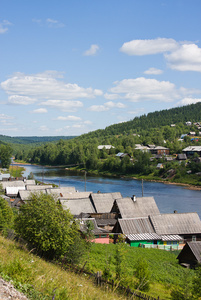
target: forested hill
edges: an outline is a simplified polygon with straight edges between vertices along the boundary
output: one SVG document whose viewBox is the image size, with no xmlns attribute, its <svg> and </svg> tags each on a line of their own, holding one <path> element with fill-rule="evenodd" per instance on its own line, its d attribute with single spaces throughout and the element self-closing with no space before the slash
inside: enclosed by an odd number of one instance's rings
<svg viewBox="0 0 201 300">
<path fill-rule="evenodd" d="M 147 131 L 152 128 L 159 128 L 163 126 L 174 124 L 183 123 L 183 124 L 188 121 L 197 122 L 201 121 L 201 103 L 197 103 L 195 104 L 189 105 L 181 107 L 174 108 L 167 110 L 158 111 L 137 117 L 130 121 L 116 124 L 109 126 L 102 130 L 98 130 L 81 136 L 84 137 L 96 137 L 116 135 L 132 132 L 139 133 L 143 130 Z"/>
<path fill-rule="evenodd" d="M 15 144 L 37 144 L 51 142 L 58 141 L 62 139 L 63 140 L 68 140 L 73 138 L 76 136 L 46 136 L 38 137 L 40 136 L 22 137 L 19 136 L 15 137 L 11 137 L 3 135 L 0 135 L 0 142 Z"/>
</svg>

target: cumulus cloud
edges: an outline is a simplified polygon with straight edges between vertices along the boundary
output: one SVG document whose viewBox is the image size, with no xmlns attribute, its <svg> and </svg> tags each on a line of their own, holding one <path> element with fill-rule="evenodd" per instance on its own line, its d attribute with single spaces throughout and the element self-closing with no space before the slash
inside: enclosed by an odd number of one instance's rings
<svg viewBox="0 0 201 300">
<path fill-rule="evenodd" d="M 8 98 L 8 103 L 19 105 L 27 105 L 35 103 L 37 100 L 35 98 L 31 98 L 26 96 L 14 95 L 10 96 Z"/>
<path fill-rule="evenodd" d="M 169 54 L 165 54 L 165 57 L 167 61 L 170 68 L 175 70 L 184 71 L 196 71 L 201 72 L 201 48 L 194 44 L 185 44 L 181 46 L 181 47 Z"/>
<path fill-rule="evenodd" d="M 195 104 L 199 102 L 201 102 L 201 99 L 193 98 L 189 98 L 187 97 L 183 99 L 176 104 L 176 106 L 182 106 L 186 105 Z"/>
<path fill-rule="evenodd" d="M 55 120 L 68 121 L 81 121 L 81 118 L 76 116 L 75 116 L 70 115 L 66 117 L 60 116 Z"/>
<path fill-rule="evenodd" d="M 119 95 L 117 94 L 111 94 L 105 93 L 104 96 L 105 99 L 110 100 L 115 100 L 119 98 Z"/>
<path fill-rule="evenodd" d="M 159 69 L 153 68 L 149 68 L 148 70 L 144 71 L 144 74 L 153 75 L 159 75 L 163 73 L 163 71 Z"/>
<path fill-rule="evenodd" d="M 10 24 L 11 25 L 13 24 L 11 23 L 7 20 L 2 20 L 4 21 L 0 22 L 0 34 L 3 34 L 7 32 L 9 28 Z"/>
<path fill-rule="evenodd" d="M 120 49 L 120 51 L 126 54 L 131 55 L 136 55 L 140 56 L 145 55 L 163 53 L 168 51 L 172 51 L 178 48 L 178 44 L 174 39 L 160 38 L 156 38 L 158 39 L 144 40 L 134 40 L 124 43 Z"/>
<path fill-rule="evenodd" d="M 138 55 L 138 56 L 154 54 L 162 53 L 167 62 L 168 66 L 172 69 L 180 71 L 194 71 L 201 72 L 201 49 L 196 44 L 187 41 L 183 42 L 178 42 L 173 39 L 161 38 L 149 40 L 133 40 L 129 42 L 124 43 L 120 49 L 120 51 L 128 55 Z M 154 73 L 156 69 L 152 68 L 144 72 L 147 74 L 161 74 L 159 73 Z"/>
<path fill-rule="evenodd" d="M 113 108 L 119 108 L 121 109 L 126 107 L 123 103 L 117 102 L 119 103 L 115 103 L 111 101 L 109 102 L 108 102 L 103 105 L 93 105 L 87 110 L 91 111 L 95 111 L 100 112 L 107 111 Z"/>
<path fill-rule="evenodd" d="M 83 107 L 83 103 L 79 101 L 73 101 L 57 100 L 47 100 L 49 101 L 41 102 L 41 105 L 50 107 L 51 108 L 57 108 L 63 111 L 70 112 L 76 111 L 77 108 Z"/>
<path fill-rule="evenodd" d="M 190 90 L 183 88 L 177 89 L 175 85 L 168 81 L 159 81 L 155 79 L 147 79 L 143 77 L 133 79 L 126 79 L 119 81 L 114 82 L 115 86 L 110 89 L 110 93 L 120 94 L 123 99 L 128 100 L 132 102 L 155 101 L 164 102 L 171 102 L 182 98 L 194 93 L 200 92 L 196 90 Z"/>
<path fill-rule="evenodd" d="M 94 56 L 99 50 L 100 49 L 98 45 L 94 44 L 92 44 L 89 49 L 84 52 L 83 55 L 86 56 Z"/>
<path fill-rule="evenodd" d="M 36 109 L 31 112 L 33 113 L 40 114 L 47 113 L 47 109 L 43 108 L 38 108 L 40 109 Z"/>
<path fill-rule="evenodd" d="M 72 101 L 78 99 L 92 99 L 103 94 L 103 93 L 100 89 L 85 88 L 81 87 L 75 83 L 67 83 L 62 80 L 64 74 L 56 71 L 46 71 L 38 74 L 30 75 L 26 75 L 22 73 L 15 73 L 12 77 L 1 83 L 1 88 L 9 95 L 8 102 L 14 104 L 19 104 L 26 105 L 34 103 L 37 101 L 44 105 L 51 106 L 57 108 L 62 109 L 62 107 L 67 111 L 74 111 L 75 108 L 81 107 L 84 105 L 79 101 Z"/>
</svg>

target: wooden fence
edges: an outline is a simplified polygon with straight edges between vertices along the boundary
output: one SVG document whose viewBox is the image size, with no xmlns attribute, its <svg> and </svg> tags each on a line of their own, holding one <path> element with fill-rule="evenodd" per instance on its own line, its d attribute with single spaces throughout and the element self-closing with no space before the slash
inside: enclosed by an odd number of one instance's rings
<svg viewBox="0 0 201 300">
<path fill-rule="evenodd" d="M 159 297 L 155 298 L 151 296 L 149 296 L 137 290 L 133 291 L 129 287 L 125 287 L 119 284 L 115 284 L 114 280 L 110 281 L 107 280 L 103 278 L 101 272 L 93 273 L 91 273 L 85 270 L 84 269 L 87 262 L 86 261 L 82 268 L 76 267 L 77 268 L 72 268 L 72 266 L 67 266 L 69 267 L 63 265 L 64 269 L 66 267 L 78 274 L 85 274 L 89 275 L 89 279 L 93 277 L 96 285 L 101 287 L 102 286 L 110 286 L 112 290 L 117 290 L 130 298 L 134 299 L 153 300 L 160 300 L 160 298 Z"/>
</svg>

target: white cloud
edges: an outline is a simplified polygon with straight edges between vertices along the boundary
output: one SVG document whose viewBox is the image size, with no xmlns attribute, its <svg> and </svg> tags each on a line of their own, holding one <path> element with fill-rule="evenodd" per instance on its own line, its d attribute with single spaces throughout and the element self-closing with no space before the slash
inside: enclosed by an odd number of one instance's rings
<svg viewBox="0 0 201 300">
<path fill-rule="evenodd" d="M 174 39 L 160 38 L 156 38 L 158 39 L 146 40 L 133 40 L 129 42 L 124 43 L 120 50 L 122 52 L 129 55 L 137 55 L 141 56 L 142 55 L 146 55 L 162 53 L 169 51 L 172 51 L 178 48 L 178 44 Z"/>
<path fill-rule="evenodd" d="M 98 45 L 94 44 L 93 43 L 89 49 L 85 51 L 83 55 L 87 56 L 91 56 L 95 55 L 98 51 L 100 49 Z"/>
<path fill-rule="evenodd" d="M 13 95 L 8 97 L 8 102 L 12 104 L 21 105 L 27 105 L 35 103 L 37 100 L 35 98 L 31 98 L 26 96 Z"/>
<path fill-rule="evenodd" d="M 194 44 L 183 44 L 185 45 L 180 45 L 182 46 L 169 54 L 165 54 L 165 57 L 167 61 L 170 68 L 175 70 L 184 71 L 196 71 L 201 72 L 201 48 Z"/>
<path fill-rule="evenodd" d="M 89 120 L 87 120 L 83 122 L 84 124 L 89 125 L 94 124 Z"/>
<path fill-rule="evenodd" d="M 41 105 L 46 106 L 53 108 L 59 109 L 63 111 L 70 112 L 76 111 L 77 108 L 83 107 L 83 103 L 79 101 L 73 101 L 57 100 L 49 100 L 45 102 L 41 102 Z"/>
<path fill-rule="evenodd" d="M 73 128 L 81 128 L 83 126 L 79 124 L 76 124 L 71 127 Z"/>
<path fill-rule="evenodd" d="M 163 73 L 163 71 L 159 69 L 153 68 L 149 68 L 148 70 L 144 71 L 144 74 L 153 75 L 159 75 Z"/>
<path fill-rule="evenodd" d="M 104 96 L 105 99 L 110 100 L 115 100 L 121 97 L 117 94 L 111 94 L 105 93 Z"/>
<path fill-rule="evenodd" d="M 81 121 L 81 118 L 76 116 L 75 116 L 70 115 L 66 117 L 60 116 L 55 120 L 68 121 Z"/>
<path fill-rule="evenodd" d="M 4 21 L 0 22 L 0 34 L 3 34 L 7 32 L 10 25 L 12 25 L 12 23 L 11 23 L 7 20 L 2 20 Z"/>
<path fill-rule="evenodd" d="M 0 120 L 6 120 L 13 119 L 13 117 L 3 114 L 0 114 Z"/>
<path fill-rule="evenodd" d="M 181 106 L 193 104 L 200 102 L 201 102 L 201 99 L 193 98 L 187 98 L 189 97 L 185 98 L 180 101 L 175 105 L 177 106 Z"/>
<path fill-rule="evenodd" d="M 36 109 L 32 111 L 32 113 L 36 113 L 40 114 L 47 113 L 47 109 L 43 108 L 38 108 L 40 109 Z"/>
<path fill-rule="evenodd" d="M 15 73 L 12 77 L 1 83 L 1 87 L 9 96 L 10 94 L 8 101 L 9 103 L 26 105 L 31 104 L 37 101 L 40 103 L 42 101 L 41 105 L 45 105 L 50 106 L 57 107 L 61 109 L 63 108 L 67 111 L 73 111 L 77 108 L 84 106 L 80 101 L 72 101 L 78 99 L 92 99 L 103 94 L 103 93 L 100 89 L 85 88 L 81 87 L 75 83 L 73 84 L 64 82 L 61 78 L 63 77 L 63 73 L 55 71 L 45 71 L 45 72 L 32 75 L 26 75 L 22 73 Z"/>
<path fill-rule="evenodd" d="M 56 20 L 49 18 L 48 19 L 47 17 L 46 22 L 48 26 L 48 27 L 55 28 L 60 28 L 66 26 L 64 24 Z"/>
<path fill-rule="evenodd" d="M 147 79 L 143 77 L 139 77 L 141 78 L 131 79 L 125 79 L 121 81 L 118 81 L 113 84 L 117 85 L 109 90 L 113 93 L 117 93 L 122 94 L 122 97 L 133 102 L 145 101 L 149 100 L 151 101 L 170 102 L 180 98 L 182 93 L 182 91 L 181 90 L 177 90 L 174 84 L 168 81 L 159 81 L 155 79 Z"/>
<path fill-rule="evenodd" d="M 100 112 L 107 111 L 113 108 L 123 108 L 127 107 L 122 103 L 118 102 L 119 103 L 115 103 L 111 101 L 109 102 L 108 102 L 103 105 L 93 105 L 87 110 L 91 111 L 95 111 Z"/>
</svg>

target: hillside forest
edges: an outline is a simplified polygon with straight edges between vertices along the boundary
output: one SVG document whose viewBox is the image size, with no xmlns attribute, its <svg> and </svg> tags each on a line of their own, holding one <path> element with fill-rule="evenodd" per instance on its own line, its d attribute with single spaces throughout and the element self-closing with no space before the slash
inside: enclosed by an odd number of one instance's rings
<svg viewBox="0 0 201 300">
<path fill-rule="evenodd" d="M 199 134 L 199 127 L 195 123 L 201 121 L 201 103 L 151 113 L 137 117 L 130 121 L 109 126 L 102 130 L 98 130 L 76 137 L 67 140 L 61 139 L 50 142 L 45 141 L 39 145 L 33 141 L 29 144 L 10 143 L 13 149 L 13 153 L 17 161 L 23 161 L 36 164 L 45 165 L 72 167 L 90 172 L 109 175 L 122 176 L 129 176 L 140 177 L 149 179 L 164 180 L 187 183 L 197 185 L 201 184 L 200 176 L 196 175 L 201 171 L 201 163 L 193 161 L 193 159 L 180 162 L 176 160 L 177 155 L 181 153 L 184 148 L 191 145 L 193 146 L 201 145 L 201 137 Z M 136 150 L 136 144 L 162 146 L 169 149 L 171 160 L 164 157 L 158 159 L 152 158 L 150 153 Z M 98 145 L 111 145 L 114 147 L 109 150 L 104 149 L 98 150 Z M 121 159 L 115 155 L 120 152 L 130 154 Z M 190 132 L 196 132 L 193 138 L 187 134 Z M 163 163 L 163 168 L 159 169 L 157 167 L 159 163 Z M 191 126 L 185 123 L 191 121 Z M 71 132 L 66 132 L 69 137 Z M 182 134 L 184 136 L 181 140 Z"/>
</svg>

